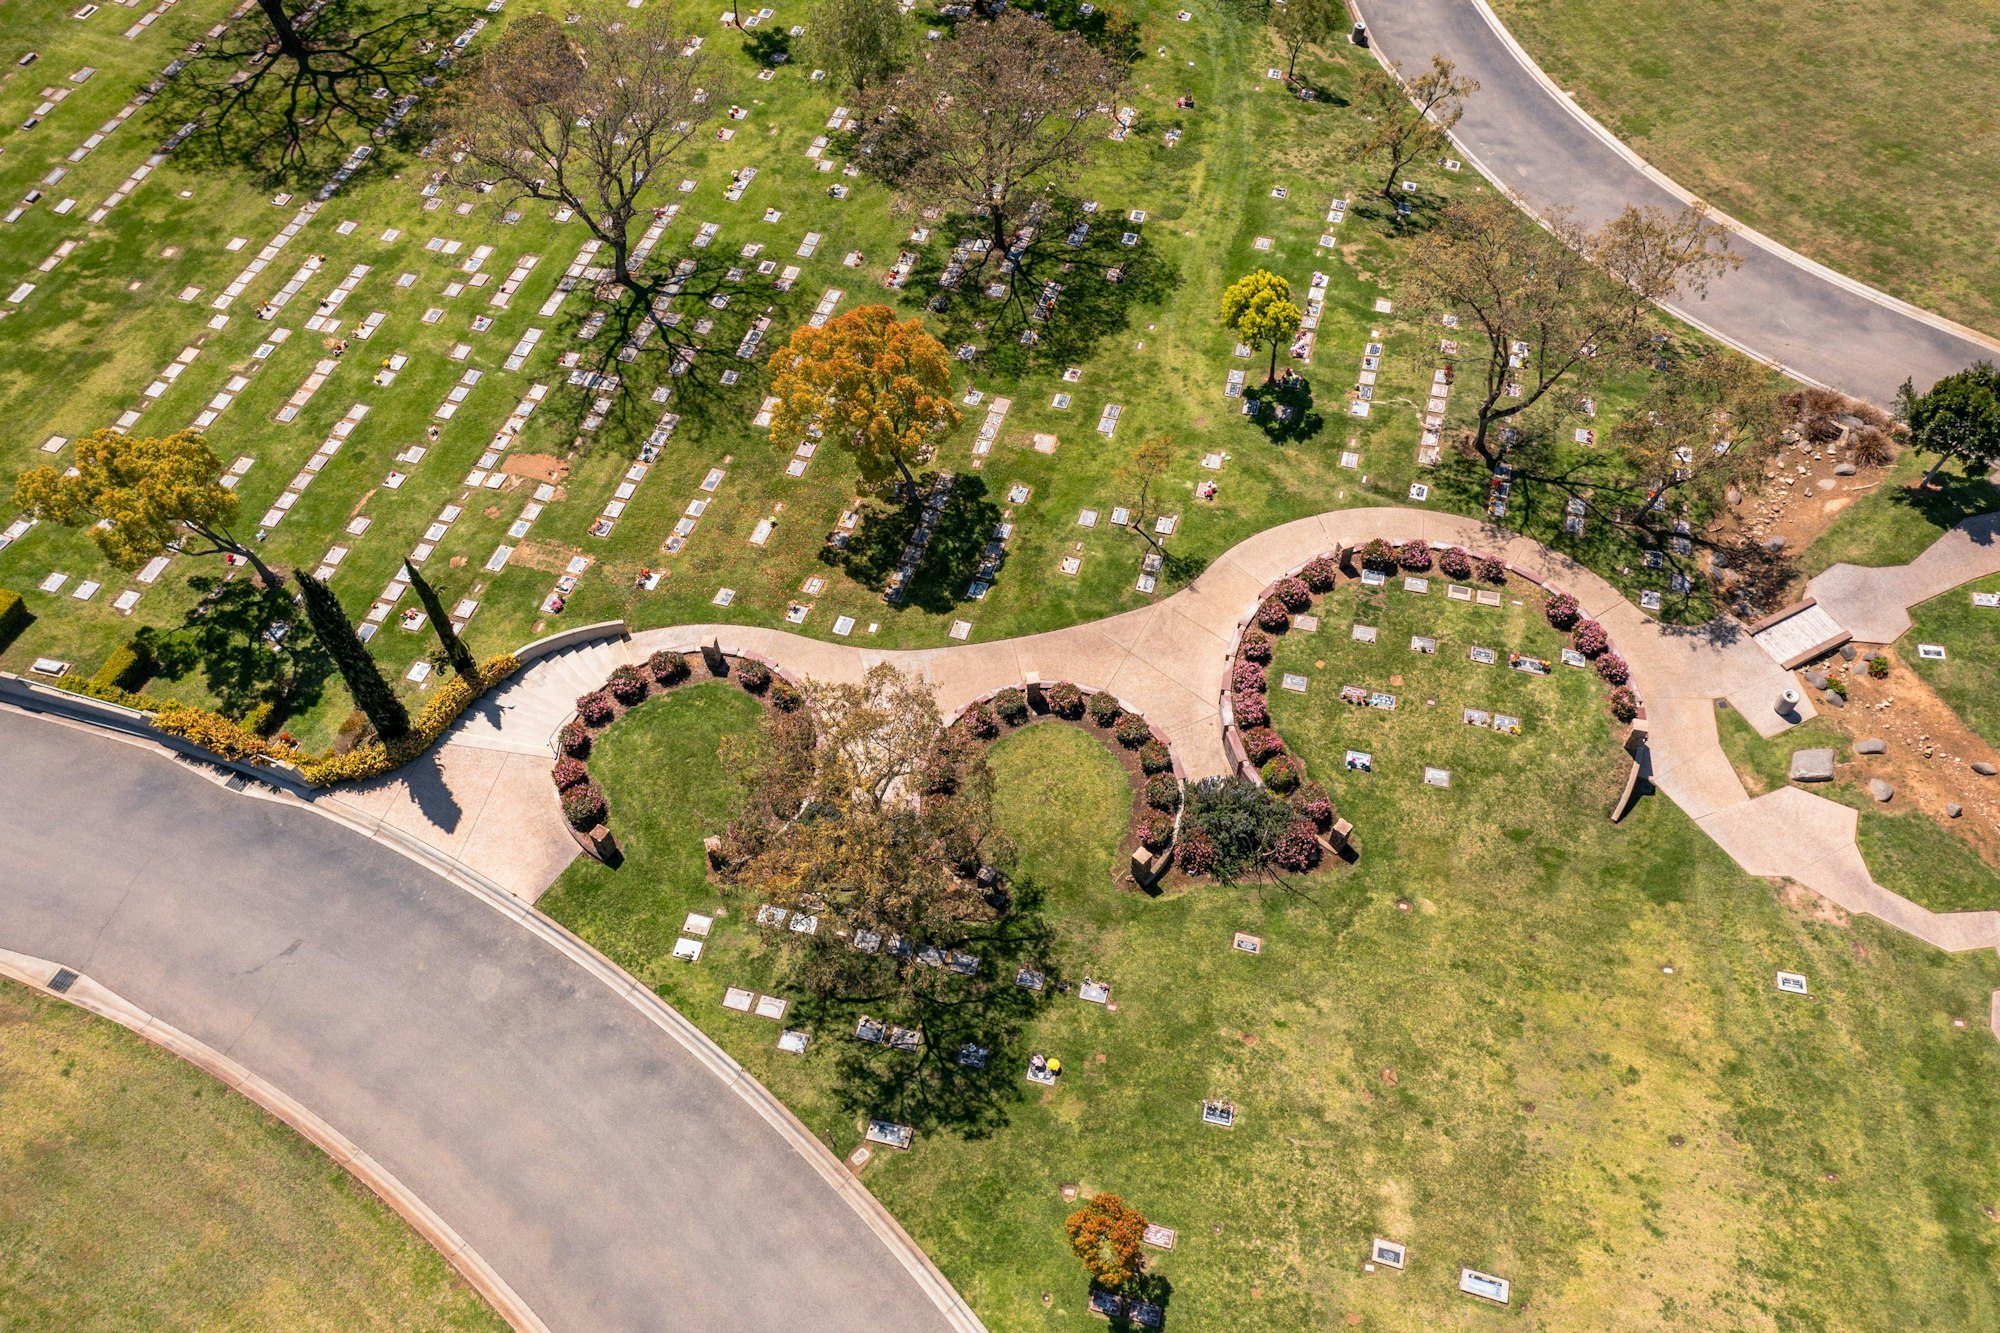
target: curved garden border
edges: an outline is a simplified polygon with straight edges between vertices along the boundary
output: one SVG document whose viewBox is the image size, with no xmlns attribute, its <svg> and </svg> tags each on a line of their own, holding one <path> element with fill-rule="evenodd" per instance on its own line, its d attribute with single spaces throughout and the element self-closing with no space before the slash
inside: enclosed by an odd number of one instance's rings
<svg viewBox="0 0 2000 1333">
<path fill-rule="evenodd" d="M 1631 681 L 1629 664 L 1615 650 L 1603 625 L 1582 615 L 1576 598 L 1497 558 L 1416 537 L 1396 544 L 1380 538 L 1358 547 L 1339 547 L 1294 567 L 1259 593 L 1253 612 L 1238 622 L 1220 692 L 1220 716 L 1226 753 L 1239 775 L 1269 787 L 1278 778 L 1277 767 L 1292 775 L 1286 791 L 1314 788 L 1288 750 L 1282 737 L 1268 725 L 1266 665 L 1272 657 L 1271 639 L 1292 629 L 1295 615 L 1308 614 L 1345 579 L 1358 581 L 1361 569 L 1374 569 L 1390 576 L 1430 577 L 1433 570 L 1446 579 L 1504 587 L 1509 577 L 1519 577 L 1545 594 L 1544 613 L 1553 629 L 1571 634 L 1571 647 L 1591 662 L 1599 678 L 1613 688 L 1608 707 L 1619 724 L 1631 724 L 1645 716 L 1643 706 Z M 1330 822 L 1315 818 L 1325 850 L 1337 850 L 1340 845 L 1325 838 Z M 1631 783 L 1618 811 L 1629 802 Z M 1260 718 L 1244 728 L 1244 718 Z"/>
</svg>

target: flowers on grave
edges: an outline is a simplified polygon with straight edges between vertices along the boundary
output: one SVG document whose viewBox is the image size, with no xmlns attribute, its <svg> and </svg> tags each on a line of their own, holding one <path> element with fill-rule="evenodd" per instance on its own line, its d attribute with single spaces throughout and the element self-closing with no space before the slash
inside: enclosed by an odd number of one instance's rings
<svg viewBox="0 0 2000 1333">
<path fill-rule="evenodd" d="M 1396 548 L 1396 562 L 1402 569 L 1419 573 L 1431 569 L 1433 562 L 1433 554 L 1427 542 L 1421 539 L 1413 539 L 1402 544 Z"/>
<path fill-rule="evenodd" d="M 613 671 L 607 683 L 612 696 L 618 703 L 631 706 L 644 700 L 648 692 L 647 678 L 635 667 L 627 665 L 619 667 Z"/>
<path fill-rule="evenodd" d="M 799 691 L 780 679 L 773 684 L 769 697 L 770 702 L 774 708 L 783 713 L 792 713 L 801 707 L 804 701 L 803 697 Z"/>
<path fill-rule="evenodd" d="M 1328 556 L 1319 556 L 1308 562 L 1301 570 L 1299 576 L 1315 594 L 1329 592 L 1335 585 L 1338 571 L 1337 563 Z"/>
<path fill-rule="evenodd" d="M 1115 732 L 1116 738 L 1122 746 L 1128 749 L 1138 749 L 1152 740 L 1152 729 L 1142 716 L 1127 713 L 1119 722 Z"/>
<path fill-rule="evenodd" d="M 1312 600 L 1312 589 L 1301 577 L 1287 577 L 1277 582 L 1272 594 L 1289 612 L 1296 614 L 1309 611 Z"/>
<path fill-rule="evenodd" d="M 1614 717 L 1621 723 L 1629 723 L 1635 719 L 1638 711 L 1638 701 L 1635 692 L 1628 686 L 1621 685 L 1613 690 L 1610 699 L 1610 709 Z"/>
<path fill-rule="evenodd" d="M 1550 596 L 1545 606 L 1545 615 L 1550 625 L 1557 630 L 1567 630 L 1576 624 L 1580 614 L 1579 602 L 1572 594 L 1558 592 Z"/>
<path fill-rule="evenodd" d="M 1050 712 L 1056 716 L 1068 720 L 1076 720 L 1082 717 L 1084 710 L 1084 701 L 1081 691 L 1073 684 L 1065 682 L 1054 685 L 1047 692 L 1047 699 Z"/>
<path fill-rule="evenodd" d="M 1303 818 L 1290 824 L 1279 834 L 1271 853 L 1272 862 L 1282 869 L 1295 872 L 1309 871 L 1319 862 L 1320 850 L 1312 825 Z"/>
<path fill-rule="evenodd" d="M 576 705 L 578 719 L 588 727 L 597 727 L 606 725 L 611 721 L 615 711 L 610 697 L 602 691 L 594 691 L 577 698 Z"/>
<path fill-rule="evenodd" d="M 1322 831 L 1331 827 L 1335 812 L 1330 796 L 1323 785 L 1315 781 L 1304 781 L 1290 794 L 1289 803 L 1292 809 Z"/>
<path fill-rule="evenodd" d="M 558 734 L 559 746 L 564 754 L 576 758 L 583 758 L 588 754 L 591 743 L 590 733 L 581 721 L 572 721 L 564 724 Z"/>
<path fill-rule="evenodd" d="M 607 804 L 603 793 L 594 783 L 586 781 L 565 791 L 561 800 L 564 816 L 574 829 L 586 830 L 604 822 L 607 814 Z"/>
<path fill-rule="evenodd" d="M 999 722 L 992 710 L 985 705 L 978 705 L 967 711 L 961 722 L 975 739 L 990 740 L 999 733 Z"/>
<path fill-rule="evenodd" d="M 559 791 L 565 791 L 581 783 L 588 781 L 590 776 L 587 766 L 580 759 L 565 757 L 558 760 L 552 770 L 552 780 Z"/>
<path fill-rule="evenodd" d="M 659 651 L 650 655 L 647 661 L 647 669 L 655 682 L 664 687 L 675 685 L 688 678 L 690 671 L 685 655 L 671 651 Z"/>
<path fill-rule="evenodd" d="M 1443 575 L 1455 579 L 1462 579 L 1471 576 L 1473 566 L 1472 557 L 1462 547 L 1452 546 L 1439 554 L 1438 565 Z"/>
<path fill-rule="evenodd" d="M 1598 657 L 1609 649 L 1610 645 L 1608 634 L 1600 623 L 1593 620 L 1585 619 L 1577 623 L 1572 633 L 1572 647 L 1587 657 Z"/>
<path fill-rule="evenodd" d="M 1107 692 L 1101 691 L 1090 696 L 1087 707 L 1090 718 L 1100 727 L 1109 728 L 1115 725 L 1123 715 L 1123 711 L 1116 699 Z"/>
<path fill-rule="evenodd" d="M 1496 557 L 1480 557 L 1477 566 L 1478 577 L 1483 581 L 1494 584 L 1504 584 L 1507 576 L 1507 568 L 1504 561 Z"/>
<path fill-rule="evenodd" d="M 1232 700 L 1234 722 L 1239 727 L 1259 727 L 1269 725 L 1269 714 L 1267 697 L 1262 694 L 1245 692 L 1235 695 Z"/>
<path fill-rule="evenodd" d="M 1289 756 L 1280 755 L 1269 760 L 1262 765 L 1260 772 L 1266 788 L 1279 795 L 1285 795 L 1296 789 L 1300 780 L 1298 771 Z"/>
<path fill-rule="evenodd" d="M 1285 752 L 1284 742 L 1275 731 L 1267 726 L 1250 728 L 1242 732 L 1242 741 L 1246 752 L 1252 763 L 1260 766 L 1270 759 Z"/>
<path fill-rule="evenodd" d="M 1207 833 L 1198 828 L 1185 828 L 1179 837 L 1176 848 L 1176 856 L 1181 872 L 1193 876 L 1204 876 L 1214 873 L 1220 860 L 1216 845 Z"/>
<path fill-rule="evenodd" d="M 1154 811 L 1141 817 L 1136 830 L 1139 843 L 1149 850 L 1157 852 L 1166 846 L 1173 838 L 1173 820 L 1168 816 Z"/>
<path fill-rule="evenodd" d="M 1623 658 L 1616 653 L 1608 651 L 1596 658 L 1594 665 L 1599 676 L 1607 683 L 1615 686 L 1625 684 L 1629 679 L 1629 667 Z"/>
<path fill-rule="evenodd" d="M 1140 747 L 1138 757 L 1142 772 L 1150 775 L 1164 773 L 1170 770 L 1172 765 L 1171 754 L 1167 746 L 1156 740 L 1149 740 Z"/>
<path fill-rule="evenodd" d="M 1396 567 L 1396 550 L 1386 540 L 1378 538 L 1370 541 L 1361 548 L 1360 559 L 1363 567 L 1386 573 Z"/>
<path fill-rule="evenodd" d="M 1232 669 L 1231 684 L 1234 691 L 1240 693 L 1264 693 L 1268 687 L 1265 668 L 1257 663 L 1248 661 L 1238 661 Z"/>
<path fill-rule="evenodd" d="M 1000 718 L 1011 726 L 1019 725 L 1027 720 L 1029 709 L 1024 692 L 1018 688 L 1010 687 L 999 691 L 992 699 L 992 709 Z"/>
<path fill-rule="evenodd" d="M 1154 810 L 1170 814 L 1179 807 L 1181 796 L 1179 784 L 1170 774 L 1161 773 L 1148 780 L 1143 793 L 1146 804 Z"/>
<path fill-rule="evenodd" d="M 1255 623 L 1264 630 L 1274 633 L 1282 633 L 1290 624 L 1290 614 L 1285 605 L 1274 596 L 1265 600 L 1259 607 L 1255 615 Z"/>
<path fill-rule="evenodd" d="M 1270 662 L 1273 654 L 1273 643 L 1269 636 L 1258 630 L 1253 629 L 1243 632 L 1239 646 L 1239 656 L 1250 662 L 1262 664 Z"/>
<path fill-rule="evenodd" d="M 738 665 L 737 674 L 738 680 L 743 689 L 754 695 L 761 695 L 770 687 L 774 675 L 764 664 L 751 660 L 743 660 Z"/>
</svg>

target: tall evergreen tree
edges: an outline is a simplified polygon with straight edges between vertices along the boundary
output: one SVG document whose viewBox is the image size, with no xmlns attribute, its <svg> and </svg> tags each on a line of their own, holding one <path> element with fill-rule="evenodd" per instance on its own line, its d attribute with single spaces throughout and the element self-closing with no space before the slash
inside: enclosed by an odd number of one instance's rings
<svg viewBox="0 0 2000 1333">
<path fill-rule="evenodd" d="M 318 639 L 323 644 L 346 683 L 357 706 L 363 711 L 383 741 L 394 741 L 409 735 L 410 720 L 406 709 L 385 678 L 327 584 L 300 569 L 294 574 L 303 594 L 304 609 Z"/>
<path fill-rule="evenodd" d="M 455 673 L 469 681 L 477 681 L 477 664 L 472 654 L 460 638 L 445 612 L 439 596 L 413 563 L 406 559 L 404 565 L 412 586 L 423 606 Z"/>
</svg>

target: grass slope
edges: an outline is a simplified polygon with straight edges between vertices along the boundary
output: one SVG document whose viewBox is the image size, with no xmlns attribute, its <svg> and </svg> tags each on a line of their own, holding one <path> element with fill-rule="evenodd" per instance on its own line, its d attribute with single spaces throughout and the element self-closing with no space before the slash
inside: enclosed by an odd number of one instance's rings
<svg viewBox="0 0 2000 1333">
<path fill-rule="evenodd" d="M 0 982 L 0 1325 L 10 1330 L 105 1328 L 499 1330 L 505 1325 L 398 1216 L 290 1129 L 194 1069 L 103 1019 Z"/>
<path fill-rule="evenodd" d="M 2000 262 L 1988 243 L 2000 81 L 2000 17 L 1984 0 L 1893 0 L 1865 5 L 1819 0 L 1694 0 L 1496 0 L 1502 19 L 1555 80 L 1632 147 L 1684 186 L 1755 228 L 1849 275 L 1990 333 L 2000 330 Z"/>
<path fill-rule="evenodd" d="M 1971 592 L 2000 592 L 2000 576 L 1989 576 L 1911 608 L 1912 628 L 1905 637 L 1904 644 L 1933 643 L 1947 648 L 1947 658 L 1943 662 L 1921 659 L 1911 647 L 1905 654 L 1908 665 L 1923 678 L 1972 730 L 1992 744 L 2000 747 L 2000 610 L 1973 606 Z"/>
</svg>

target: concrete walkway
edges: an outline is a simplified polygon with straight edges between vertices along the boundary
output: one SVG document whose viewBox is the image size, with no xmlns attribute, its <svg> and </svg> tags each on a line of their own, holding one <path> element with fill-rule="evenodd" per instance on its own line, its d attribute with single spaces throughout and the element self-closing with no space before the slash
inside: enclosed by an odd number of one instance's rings
<svg viewBox="0 0 2000 1333">
<path fill-rule="evenodd" d="M 1691 196 L 1642 161 L 1549 81 L 1480 0 L 1356 0 L 1378 53 L 1415 73 L 1441 52 L 1482 85 L 1453 134 L 1465 158 L 1539 217 L 1563 207 L 1592 223 L 1612 217 L 1628 204 L 1678 210 Z M 1802 378 L 1887 405 L 1906 375 L 1921 388 L 1977 359 L 2000 359 L 2000 341 L 1932 315 L 1805 258 L 1733 222 L 1733 250 L 1745 260 L 1740 269 L 1713 283 L 1705 300 L 1671 305 L 1673 314 L 1756 357 L 1776 363 Z"/>
<path fill-rule="evenodd" d="M 1868 567 L 1845 564 L 1832 566 L 1810 582 L 1807 593 L 1859 642 L 1890 644 L 1911 627 L 1910 608 L 1972 580 L 2000 571 L 2000 512 L 1968 520 L 1953 528 L 1910 563 L 1898 566 Z"/>
<path fill-rule="evenodd" d="M 1696 628 L 1664 626 L 1626 602 L 1606 580 L 1530 539 L 1463 517 L 1392 507 L 1334 511 L 1267 530 L 1225 553 L 1190 586 L 1152 605 L 1087 625 L 991 643 L 896 653 L 749 626 L 701 625 L 657 629 L 534 664 L 450 732 L 418 786 L 460 771 L 483 774 L 478 756 L 505 755 L 533 768 L 535 781 L 505 791 L 506 808 L 494 808 L 497 790 L 471 794 L 486 803 L 488 822 L 508 831 L 504 847 L 468 846 L 455 830 L 445 836 L 476 864 L 522 853 L 538 874 L 575 854 L 545 775 L 553 732 L 572 714 L 575 696 L 599 685 L 612 667 L 664 648 L 687 651 L 710 642 L 775 661 L 796 677 L 850 682 L 879 661 L 924 674 L 947 712 L 997 688 L 1029 680 L 1067 680 L 1109 690 L 1166 734 L 1190 779 L 1229 772 L 1218 708 L 1234 636 L 1268 585 L 1320 554 L 1380 537 L 1394 542 L 1416 537 L 1500 556 L 1518 571 L 1576 595 L 1587 614 L 1603 623 L 1628 663 L 1647 710 L 1652 781 L 1751 874 L 1793 879 L 1852 912 L 1871 914 L 1947 950 L 2000 946 L 2000 912 L 1933 913 L 1875 885 L 1856 845 L 1857 814 L 1844 805 L 1793 787 L 1751 799 L 1719 744 L 1716 717 L 1720 699 L 1769 737 L 1790 726 L 1773 708 L 1780 691 L 1797 683 L 1731 619 Z M 1856 607 L 1876 596 L 1924 597 L 2000 567 L 1995 516 L 1962 525 L 1902 570 L 1858 571 L 1873 592 L 1856 595 Z M 419 790 L 399 798 L 411 831 L 421 836 Z M 515 891 L 532 899 L 547 885 L 517 875 Z M 367 799 L 394 791 L 395 778 Z"/>
<path fill-rule="evenodd" d="M 817 1329 L 875 1333 L 975 1333 L 981 1324 L 859 1181 L 758 1084 L 681 1017 L 580 943 L 499 893 L 459 887 L 288 800 L 247 797 L 143 746 L 0 709 L 0 754 L 22 775 L 0 807 L 0 950 L 74 968 L 138 1016 L 159 1021 L 310 1115 L 321 1136 L 346 1144 L 437 1220 L 426 1234 L 455 1237 L 547 1327 L 559 1330 Z"/>
</svg>

